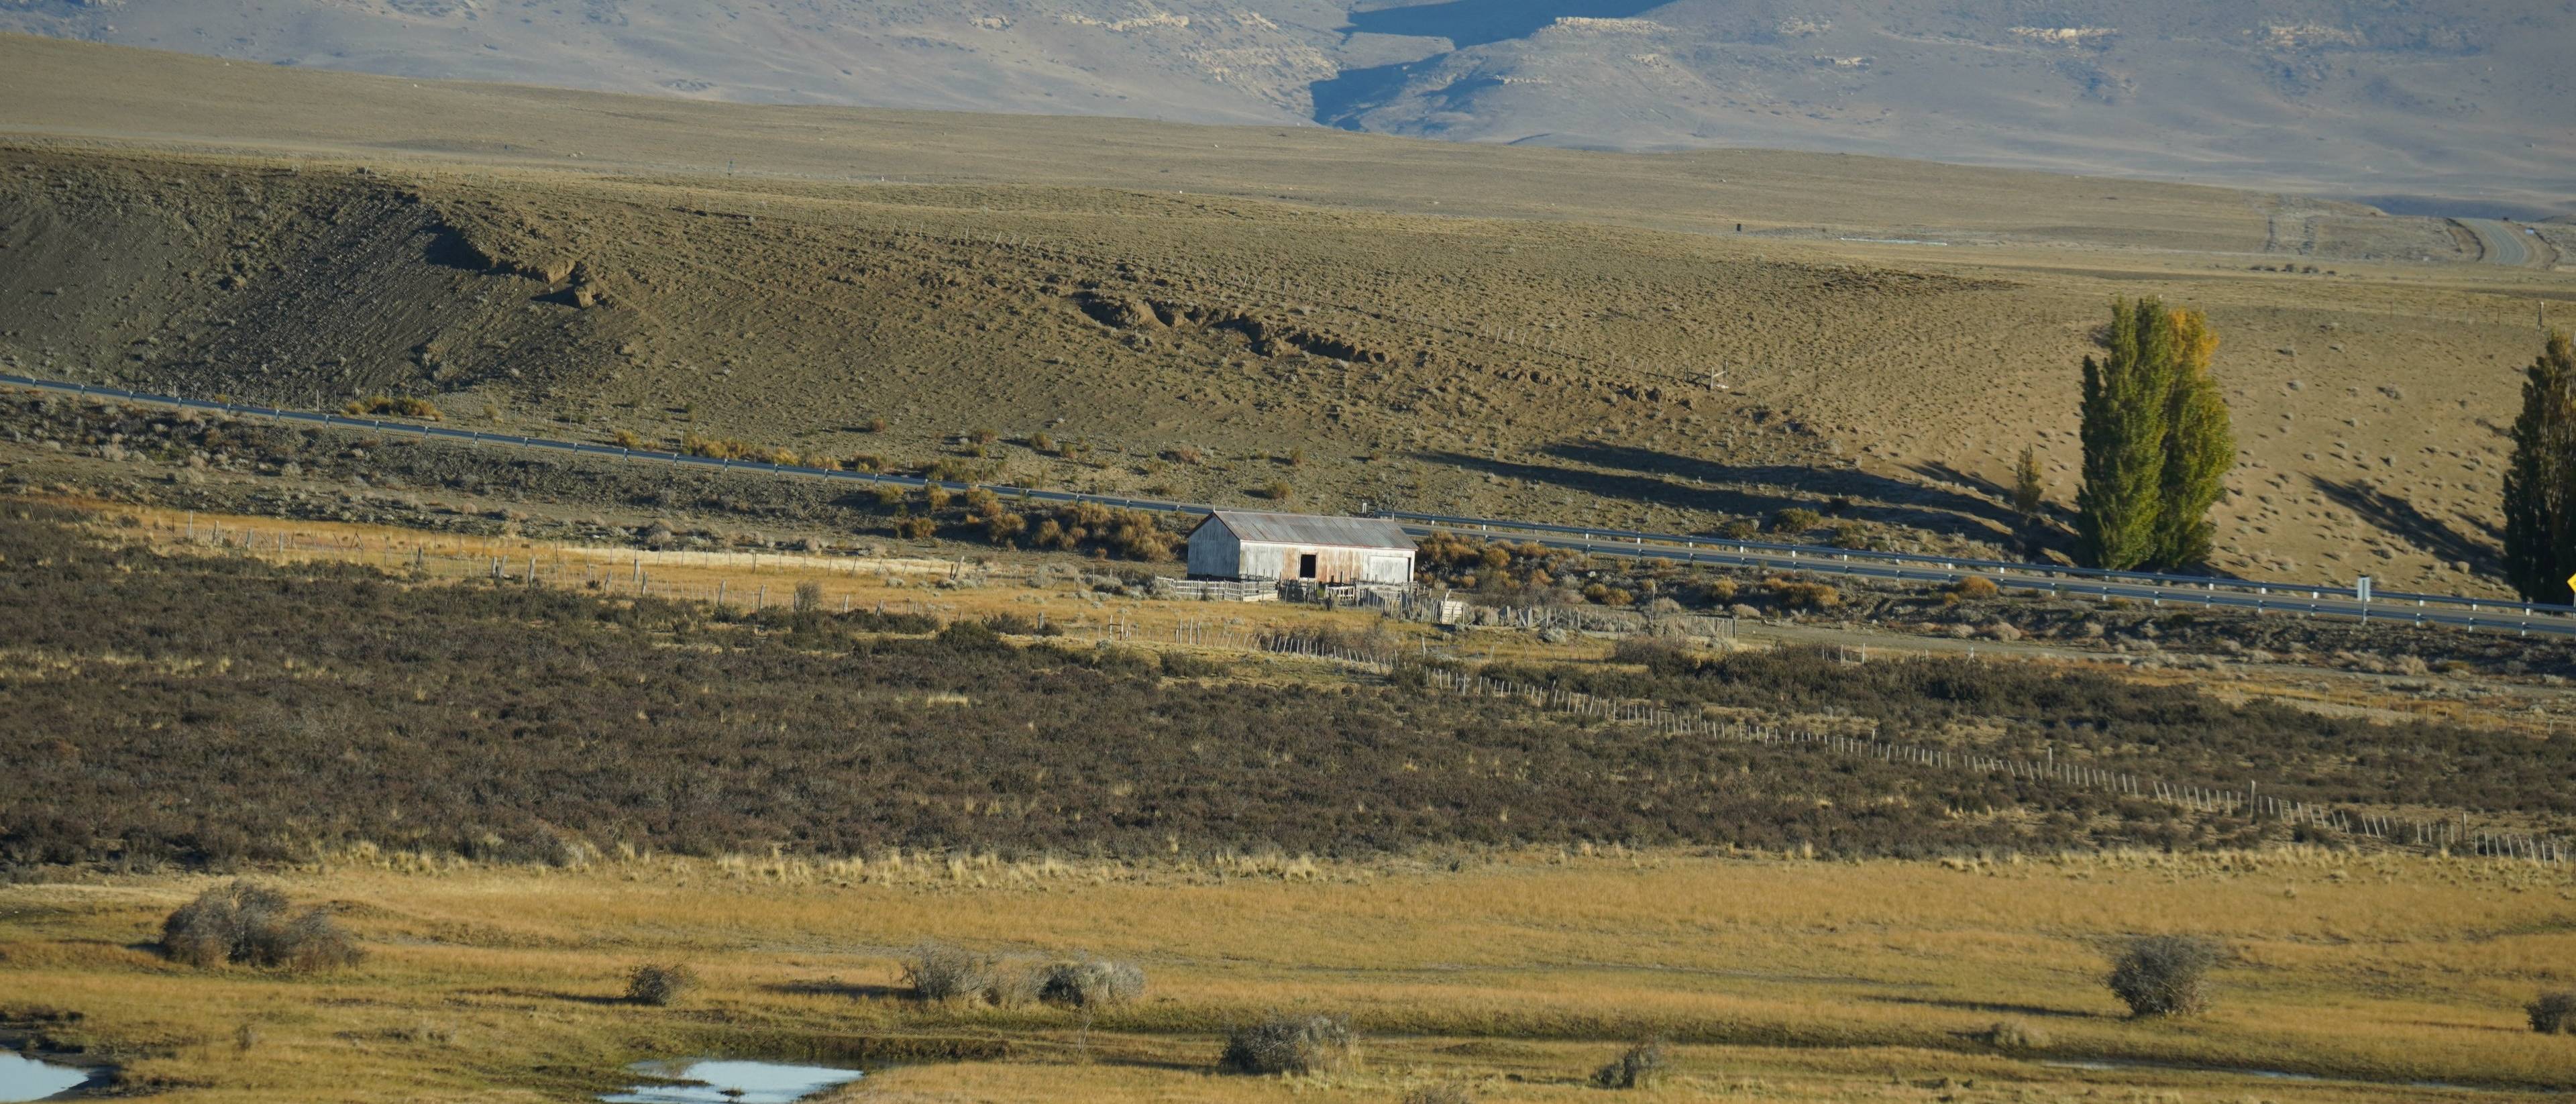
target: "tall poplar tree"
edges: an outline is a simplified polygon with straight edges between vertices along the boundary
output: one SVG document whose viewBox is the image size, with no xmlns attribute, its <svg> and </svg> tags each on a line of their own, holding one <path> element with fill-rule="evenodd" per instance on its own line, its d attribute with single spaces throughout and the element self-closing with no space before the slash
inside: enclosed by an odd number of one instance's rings
<svg viewBox="0 0 2576 1104">
<path fill-rule="evenodd" d="M 2526 372 L 2522 410 L 2510 433 L 2515 447 L 2504 481 L 2505 565 L 2508 579 L 2526 600 L 2557 603 L 2570 602 L 2569 576 L 2576 571 L 2576 355 L 2565 332 L 2551 332 L 2543 352 Z"/>
<path fill-rule="evenodd" d="M 2201 311 L 2185 308 L 2170 312 L 2172 363 L 2167 373 L 2170 383 L 2155 562 L 2171 569 L 2206 563 L 2214 550 L 2215 525 L 2207 516 L 2224 492 L 2224 477 L 2235 464 L 2236 450 L 2228 409 L 2209 368 L 2219 341 Z"/>
<path fill-rule="evenodd" d="M 2078 552 L 2092 566 L 2126 570 L 2149 563 L 2158 553 L 2174 341 L 2172 320 L 2155 298 L 2134 302 L 2116 301 L 2103 355 L 2083 360 L 2081 437 L 2084 480 L 2077 497 Z"/>
</svg>

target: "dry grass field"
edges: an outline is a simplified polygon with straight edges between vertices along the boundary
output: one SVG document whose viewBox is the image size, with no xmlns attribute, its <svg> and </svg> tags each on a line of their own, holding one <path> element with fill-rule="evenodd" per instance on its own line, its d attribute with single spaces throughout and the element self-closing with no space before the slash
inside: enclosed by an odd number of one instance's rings
<svg viewBox="0 0 2576 1104">
<path fill-rule="evenodd" d="M 2023 445 L 2040 447 L 2058 503 L 2073 497 L 2075 364 L 2112 296 L 2157 294 L 2210 312 L 2245 455 L 2222 516 L 2222 570 L 2311 581 L 2371 572 L 2386 586 L 2489 592 L 2501 435 L 2543 312 L 2571 297 L 2564 274 L 2473 264 L 2475 240 L 2454 224 L 2259 194 L 1820 155 L 1742 152 L 1647 156 L 1457 146 L 1320 132 L 715 105 L 291 71 L 12 37 L 0 73 L 15 148 L 0 186 L 2 367 L 308 406 L 386 391 L 429 396 L 452 418 L 522 431 L 671 443 L 690 433 L 911 467 L 940 461 L 1008 480 L 1246 504 L 1286 481 L 1296 508 L 1437 507 L 1544 519 L 1691 529 L 1832 499 L 1922 545 L 1996 547 L 2008 538 L 1995 489 Z"/>
<path fill-rule="evenodd" d="M 353 971 L 302 978 L 176 967 L 148 951 L 161 916 L 214 879 L 97 877 L 0 889 L 0 966 L 16 1015 L 39 1003 L 85 1014 L 56 1035 L 125 1057 L 133 1081 L 199 1100 L 563 1100 L 629 1083 L 627 1062 L 701 1053 L 836 1060 L 875 1071 L 835 1100 L 1395 1100 L 1409 1088 L 1454 1079 L 1483 1101 L 1589 1099 L 1582 1078 L 1629 1040 L 1659 1035 L 1676 1045 L 1676 1076 L 1648 1100 L 2336 1102 L 2543 1098 L 2402 1084 L 2567 1085 L 2569 1043 L 2525 1030 L 2518 1006 L 2540 987 L 2568 980 L 2567 875 L 2510 863 L 2290 852 L 1854 865 L 1670 852 L 1506 855 L 1448 864 L 1259 862 L 1133 866 L 877 856 L 840 862 L 640 856 L 556 871 L 413 863 L 402 856 L 350 853 L 272 879 L 298 901 L 328 901 L 367 943 L 370 957 Z M 1084 1024 L 1070 1011 L 925 1006 L 905 996 L 895 963 L 906 947 L 929 939 L 1041 955 L 1080 951 L 1138 961 L 1151 979 L 1146 997 Z M 2132 1022 L 2100 986 L 2106 950 L 2131 933 L 2207 933 L 2232 945 L 2214 1013 L 2192 1022 Z M 1282 1081 L 1213 1072 L 1221 1028 L 1278 1009 L 1348 1013 L 1364 1037 L 1361 1069 Z M 703 985 L 667 1009 L 622 1002 L 624 972 L 648 960 L 689 963 Z M 2093 1070 L 2053 1064 L 2094 1059 L 2325 1074 L 2320 1082 L 2159 1068 Z M 1977 1038 L 2000 1020 L 2029 1028 L 2041 1044 L 2005 1053 Z"/>
</svg>

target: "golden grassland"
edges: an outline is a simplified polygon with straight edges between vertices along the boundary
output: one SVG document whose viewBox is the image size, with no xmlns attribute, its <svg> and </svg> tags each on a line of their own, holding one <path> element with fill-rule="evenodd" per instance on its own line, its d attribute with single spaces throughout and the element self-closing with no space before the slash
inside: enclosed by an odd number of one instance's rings
<svg viewBox="0 0 2576 1104">
<path fill-rule="evenodd" d="M 617 1086 L 629 1062 L 702 1053 L 839 1060 L 879 1068 L 846 1099 L 1393 1100 L 1408 1086 L 1456 1078 L 1490 1101 L 1573 1098 L 1582 1076 L 1628 1040 L 1659 1035 L 1677 1044 L 1678 1078 L 1642 1099 L 1923 1100 L 2392 1101 L 2448 1095 L 2419 1087 L 2283 1081 L 2157 1069 L 2076 1070 L 2041 1062 L 2090 1059 L 2273 1069 L 2360 1080 L 2564 1086 L 2576 1064 L 2568 1039 L 2529 1034 L 2518 1007 L 2540 989 L 2569 982 L 2576 886 L 2565 871 L 2508 862 L 2295 850 L 2176 857 L 2141 853 L 1993 861 L 1825 863 L 1775 857 L 1648 852 L 1526 853 L 1331 865 L 1279 857 L 1134 866 L 922 856 L 827 862 L 622 856 L 571 869 L 423 866 L 357 850 L 274 877 L 297 900 L 329 901 L 371 948 L 356 970 L 305 978 L 175 967 L 150 951 L 160 917 L 215 878 L 96 876 L 0 889 L 0 978 L 13 1000 L 78 1010 L 87 1017 L 64 1035 L 118 1055 L 132 1077 L 192 1100 L 561 1100 Z M 926 1007 L 901 995 L 896 959 L 923 938 L 1028 954 L 1083 952 L 1137 960 L 1153 979 L 1147 998 L 1085 1024 L 1068 1010 Z M 2219 973 L 2220 1006 L 2200 1020 L 2132 1022 L 2099 984 L 2106 951 L 2125 935 L 2192 932 L 2225 939 L 2241 957 Z M 1367 1039 L 1359 1072 L 1289 1081 L 1214 1075 L 1218 1032 L 1273 1009 L 1348 1013 Z M 620 1003 L 624 971 L 647 960 L 688 962 L 703 984 L 670 1009 Z M 1973 1037 L 2000 1019 L 2042 1032 L 2045 1048 L 2007 1056 Z"/>
</svg>

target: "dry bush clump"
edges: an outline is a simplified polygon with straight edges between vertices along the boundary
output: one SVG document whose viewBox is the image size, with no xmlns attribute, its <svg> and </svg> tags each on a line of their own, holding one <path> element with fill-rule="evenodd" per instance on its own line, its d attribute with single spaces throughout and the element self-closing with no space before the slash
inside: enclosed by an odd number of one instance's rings
<svg viewBox="0 0 2576 1104">
<path fill-rule="evenodd" d="M 244 965 L 302 973 L 355 965 L 364 955 L 353 937 L 333 920 L 326 909 L 318 906 L 290 916 L 290 902 L 280 891 L 245 879 L 211 889 L 169 915 L 164 924 L 160 947 L 168 958 L 202 968 Z"/>
<path fill-rule="evenodd" d="M 902 962 L 903 981 L 919 999 L 933 1003 L 983 1003 L 1003 1007 L 1017 1007 L 1037 1001 L 1046 981 L 1042 971 L 1025 959 L 995 955 L 928 941 L 915 946 Z"/>
<path fill-rule="evenodd" d="M 1473 1104 L 1473 1098 L 1463 1085 L 1453 1082 L 1443 1082 L 1414 1088 L 1402 1096 L 1402 1104 Z"/>
<path fill-rule="evenodd" d="M 1981 576 L 1966 576 L 1955 581 L 1946 588 L 1948 592 L 1966 600 L 1979 600 L 1995 598 L 1999 593 L 1999 587 L 1991 580 Z"/>
<path fill-rule="evenodd" d="M 1300 1076 L 1343 1071 L 1357 1062 L 1357 1046 L 1348 1017 L 1317 1015 L 1273 1015 L 1259 1021 L 1230 1029 L 1218 1065 L 1231 1072 L 1258 1075 L 1287 1074 Z"/>
<path fill-rule="evenodd" d="M 350 402 L 343 407 L 343 414 L 354 417 L 387 414 L 431 420 L 443 420 L 443 414 L 435 405 L 424 399 L 409 397 L 400 398 L 378 395 Z"/>
<path fill-rule="evenodd" d="M 681 452 L 688 455 L 719 459 L 751 459 L 757 447 L 737 439 L 712 437 L 690 431 L 683 434 L 680 446 Z"/>
<path fill-rule="evenodd" d="M 980 998 L 991 986 L 996 963 L 992 956 L 933 942 L 916 945 L 902 962 L 903 982 L 920 999 L 930 1002 L 946 1002 L 972 997 Z"/>
<path fill-rule="evenodd" d="M 1780 578 L 1774 578 L 1763 582 L 1763 588 L 1773 602 L 1786 609 L 1808 611 L 1822 611 L 1837 608 L 1843 603 L 1839 590 L 1829 584 Z"/>
<path fill-rule="evenodd" d="M 1647 1040 L 1631 1046 L 1615 1059 L 1596 1070 L 1591 1077 L 1591 1083 L 1600 1088 L 1625 1090 L 1650 1087 L 1663 1076 L 1667 1063 L 1665 1050 L 1661 1040 Z"/>
<path fill-rule="evenodd" d="M 1976 1037 L 1997 1049 L 2009 1051 L 2034 1051 L 2046 1049 L 2052 1040 L 2044 1030 L 2019 1021 L 2005 1020 L 1995 1022 Z"/>
<path fill-rule="evenodd" d="M 1126 1003 L 1140 997 L 1146 989 L 1146 976 L 1141 968 L 1129 962 L 1101 959 L 1084 959 L 1050 964 L 1042 972 L 1038 998 L 1046 1002 L 1081 1008 L 1097 1008 Z"/>
<path fill-rule="evenodd" d="M 680 964 L 640 964 L 629 972 L 625 998 L 632 1003 L 656 1006 L 670 1006 L 695 985 L 695 975 L 687 966 Z"/>
<path fill-rule="evenodd" d="M 2206 1011 L 2212 1001 L 2208 973 L 2223 958 L 2223 950 L 2213 941 L 2193 936 L 2161 935 L 2135 938 L 2117 958 L 2105 984 L 2139 1017 L 2193 1015 Z"/>
<path fill-rule="evenodd" d="M 2532 1030 L 2541 1034 L 2576 1033 L 2576 991 L 2555 991 L 2544 993 L 2524 1007 Z"/>
</svg>

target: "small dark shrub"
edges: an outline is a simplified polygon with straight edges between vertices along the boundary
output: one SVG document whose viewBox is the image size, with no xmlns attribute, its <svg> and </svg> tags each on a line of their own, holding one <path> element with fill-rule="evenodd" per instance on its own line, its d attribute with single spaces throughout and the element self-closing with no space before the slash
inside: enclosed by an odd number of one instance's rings
<svg viewBox="0 0 2576 1104">
<path fill-rule="evenodd" d="M 1621 637 L 1613 646 L 1612 661 L 1620 663 L 1639 664 L 1658 674 L 1671 675 L 1685 673 L 1693 668 L 1689 651 L 1681 643 L 1669 639 L 1633 635 Z"/>
<path fill-rule="evenodd" d="M 1759 534 L 1759 525 L 1751 518 L 1735 518 L 1727 521 L 1718 527 L 1718 533 L 1725 538 L 1736 540 L 1749 540 Z"/>
<path fill-rule="evenodd" d="M 1445 1082 L 1416 1088 L 1406 1093 L 1401 1104 L 1473 1104 L 1473 1098 L 1461 1084 Z"/>
<path fill-rule="evenodd" d="M 429 420 L 442 420 L 443 414 L 427 400 L 411 397 L 398 398 L 380 395 L 349 402 L 343 408 L 343 413 L 352 417 L 379 414 L 392 414 Z"/>
<path fill-rule="evenodd" d="M 1792 535 L 1802 534 L 1815 528 L 1822 522 L 1822 515 L 1814 510 L 1801 507 L 1788 507 L 1775 512 L 1771 518 L 1770 527 L 1773 532 Z"/>
<path fill-rule="evenodd" d="M 1866 550 L 1872 548 L 1875 543 L 1867 527 L 1859 522 L 1845 522 L 1835 525 L 1830 543 L 1834 547 L 1853 550 Z"/>
<path fill-rule="evenodd" d="M 1200 656 L 1182 652 L 1172 651 L 1162 653 L 1159 658 L 1160 671 L 1163 675 L 1174 678 L 1207 678 L 1223 673 L 1225 669 L 1223 664 Z"/>
<path fill-rule="evenodd" d="M 1649 1087 L 1663 1076 L 1667 1060 L 1661 1040 L 1649 1040 L 1631 1046 L 1617 1058 L 1595 1071 L 1591 1080 L 1595 1086 L 1607 1089 L 1631 1089 Z"/>
<path fill-rule="evenodd" d="M 1220 1067 L 1233 1072 L 1258 1075 L 1281 1074 L 1308 1075 L 1342 1070 L 1356 1062 L 1356 1045 L 1347 1017 L 1274 1015 L 1252 1024 L 1229 1029 L 1227 1042 L 1219 1061 Z"/>
<path fill-rule="evenodd" d="M 2192 1015 L 2205 1011 L 2210 1003 L 2209 971 L 2221 958 L 2221 949 L 2212 941 L 2192 936 L 2161 935 L 2135 938 L 2116 960 L 2106 983 L 2117 997 L 2130 1007 L 2134 1016 Z"/>
<path fill-rule="evenodd" d="M 353 965 L 364 956 L 354 939 L 319 906 L 290 917 L 288 900 L 276 889 L 242 880 L 209 890 L 165 919 L 161 944 L 165 956 L 203 969 L 232 963 L 302 973 Z"/>
<path fill-rule="evenodd" d="M 981 624 L 995 634 L 1008 635 L 1049 637 L 1062 635 L 1063 631 L 1059 625 L 1015 613 L 1002 613 L 983 618 Z"/>
<path fill-rule="evenodd" d="M 626 999 L 633 1003 L 666 1007 L 674 1003 L 695 984 L 694 974 L 687 966 L 676 964 L 643 964 L 633 968 L 628 977 Z"/>
<path fill-rule="evenodd" d="M 2576 1033 L 2576 991 L 2545 992 L 2525 1007 L 2532 1030 L 2540 1034 Z"/>
<path fill-rule="evenodd" d="M 1040 973 L 1039 1000 L 1082 1008 L 1096 1008 L 1129 1002 L 1142 995 L 1146 985 L 1145 973 L 1132 963 L 1109 960 L 1082 960 L 1050 964 Z"/>
</svg>

